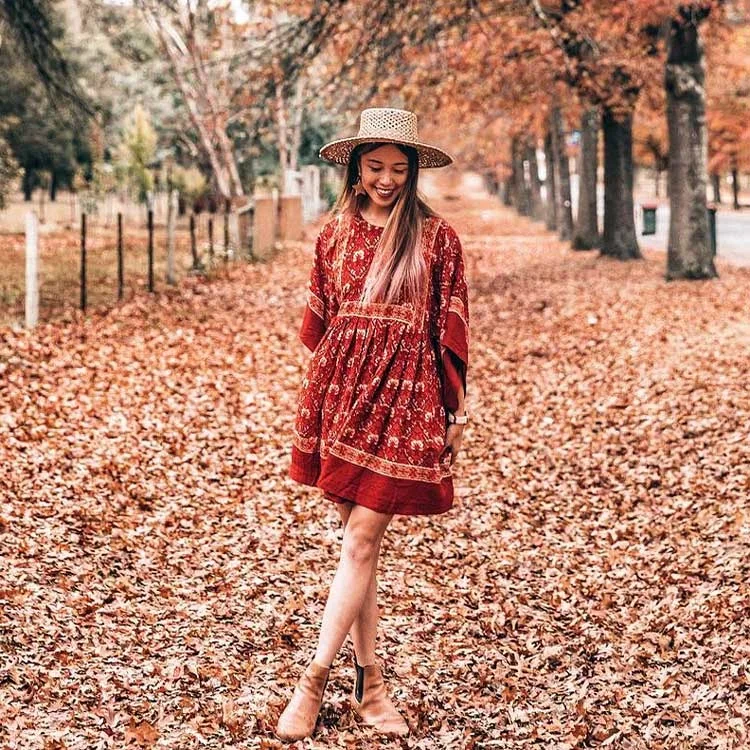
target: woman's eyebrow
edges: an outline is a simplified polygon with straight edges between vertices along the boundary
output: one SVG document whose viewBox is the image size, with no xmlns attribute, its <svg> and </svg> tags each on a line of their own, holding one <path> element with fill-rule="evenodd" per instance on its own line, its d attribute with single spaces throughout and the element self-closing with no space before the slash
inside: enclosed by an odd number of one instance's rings
<svg viewBox="0 0 750 750">
<path fill-rule="evenodd" d="M 368 158 L 368 163 L 373 164 L 382 165 L 383 163 L 382 161 L 375 158 Z M 401 162 L 397 162 L 392 165 L 394 166 L 408 166 L 408 162 L 403 161 Z"/>
</svg>

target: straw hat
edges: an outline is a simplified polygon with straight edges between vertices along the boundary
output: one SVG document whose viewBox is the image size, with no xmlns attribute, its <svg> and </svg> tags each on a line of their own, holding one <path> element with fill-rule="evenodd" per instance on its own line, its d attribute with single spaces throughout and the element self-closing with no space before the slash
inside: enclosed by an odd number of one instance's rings
<svg viewBox="0 0 750 750">
<path fill-rule="evenodd" d="M 320 151 L 321 158 L 334 163 L 344 165 L 348 163 L 352 150 L 358 145 L 364 143 L 394 143 L 406 145 L 416 149 L 419 156 L 419 168 L 433 168 L 446 166 L 452 163 L 452 157 L 437 147 L 422 143 L 418 140 L 417 127 L 417 116 L 410 111 L 387 108 L 373 108 L 363 110 L 360 117 L 360 126 L 358 136 L 336 140 L 325 145 Z"/>
</svg>

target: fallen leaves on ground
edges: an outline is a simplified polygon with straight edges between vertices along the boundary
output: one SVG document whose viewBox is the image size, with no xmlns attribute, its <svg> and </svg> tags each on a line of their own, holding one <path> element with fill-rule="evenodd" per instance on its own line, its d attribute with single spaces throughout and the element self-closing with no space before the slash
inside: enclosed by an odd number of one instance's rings
<svg viewBox="0 0 750 750">
<path fill-rule="evenodd" d="M 749 273 L 721 266 L 722 278 L 707 283 L 665 283 L 662 254 L 628 265 L 567 250 L 536 226 L 481 198 L 439 203 L 464 240 L 471 291 L 472 342 L 467 404 L 472 416 L 454 472 L 458 499 L 452 512 L 432 518 L 395 518 L 384 542 L 380 579 L 382 614 L 379 646 L 389 687 L 414 731 L 406 741 L 383 739 L 357 723 L 347 703 L 354 677 L 348 649 L 335 664 L 316 736 L 298 747 L 405 748 L 736 748 L 747 746 L 750 723 L 749 555 L 750 510 Z M 187 278 L 177 290 L 141 297 L 108 312 L 26 333 L 5 329 L 0 335 L 0 485 L 3 501 L 0 511 L 0 745 L 11 748 L 278 748 L 274 724 L 312 651 L 342 535 L 333 504 L 286 477 L 297 393 L 309 355 L 297 337 L 313 250 L 311 239 L 284 249 L 270 265 L 233 266 L 225 279 Z"/>
</svg>

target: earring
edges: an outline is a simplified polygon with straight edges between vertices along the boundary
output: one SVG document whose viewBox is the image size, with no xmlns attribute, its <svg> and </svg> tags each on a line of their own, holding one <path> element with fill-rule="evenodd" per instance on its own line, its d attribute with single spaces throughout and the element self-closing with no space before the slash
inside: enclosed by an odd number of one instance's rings
<svg viewBox="0 0 750 750">
<path fill-rule="evenodd" d="M 352 186 L 354 193 L 355 197 L 357 196 L 364 195 L 366 191 L 364 189 L 361 182 L 361 178 L 358 176 L 357 180 Z"/>
</svg>

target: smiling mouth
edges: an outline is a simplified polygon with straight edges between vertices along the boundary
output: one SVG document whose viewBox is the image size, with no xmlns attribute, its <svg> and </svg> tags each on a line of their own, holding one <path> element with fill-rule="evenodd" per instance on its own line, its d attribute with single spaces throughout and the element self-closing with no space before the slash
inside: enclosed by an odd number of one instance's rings
<svg viewBox="0 0 750 750">
<path fill-rule="evenodd" d="M 396 189 L 384 190 L 376 187 L 375 189 L 378 195 L 383 198 L 387 198 L 391 197 L 394 193 Z"/>
</svg>

